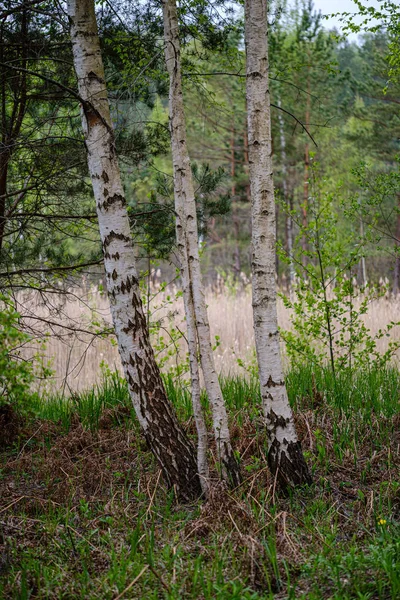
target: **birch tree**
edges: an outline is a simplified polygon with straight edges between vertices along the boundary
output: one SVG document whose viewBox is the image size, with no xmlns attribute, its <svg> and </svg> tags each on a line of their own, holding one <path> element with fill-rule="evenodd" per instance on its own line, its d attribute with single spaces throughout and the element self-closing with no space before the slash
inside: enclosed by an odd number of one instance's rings
<svg viewBox="0 0 400 600">
<path fill-rule="evenodd" d="M 168 400 L 150 342 L 141 299 L 133 245 L 126 205 L 115 148 L 115 144 L 94 7 L 94 0 L 67 0 L 70 21 L 74 63 L 82 107 L 82 122 L 86 144 L 88 164 L 95 200 L 103 251 L 108 293 L 119 350 L 133 404 L 144 435 L 163 472 L 168 485 L 175 488 L 178 497 L 184 500 L 192 500 L 199 496 L 201 491 L 193 447 L 185 435 Z"/>
<path fill-rule="evenodd" d="M 183 285 L 189 292 L 184 295 L 187 316 L 192 302 L 200 354 L 200 360 L 206 389 L 212 409 L 217 451 L 223 477 L 232 485 L 236 486 L 240 481 L 240 471 L 231 446 L 226 409 L 214 363 L 210 332 L 200 267 L 197 220 L 195 196 L 189 155 L 187 145 L 186 126 L 182 90 L 179 33 L 176 0 L 163 0 L 165 51 L 166 63 L 170 81 L 169 100 L 170 125 L 173 168 L 177 239 L 178 250 L 182 265 Z"/>
<path fill-rule="evenodd" d="M 312 482 L 295 430 L 293 415 L 288 401 L 281 360 L 277 316 L 275 270 L 276 238 L 274 188 L 273 183 L 268 64 L 267 23 L 267 0 L 245 0 L 246 85 L 248 128 L 249 168 L 252 211 L 252 283 L 254 328 L 263 408 L 266 423 L 268 442 L 268 464 L 282 488 Z"/>
<path fill-rule="evenodd" d="M 182 229 L 177 227 L 177 241 L 180 257 L 180 268 L 183 292 L 186 320 L 191 382 L 192 403 L 198 438 L 197 451 L 197 461 L 198 471 L 203 492 L 207 498 L 209 486 L 208 445 L 208 434 L 203 411 L 201 404 L 201 397 L 200 374 L 198 356 L 198 346 L 196 324 L 193 299 L 191 293 L 188 266 L 184 249 L 184 240 L 180 239 L 182 236 Z"/>
<path fill-rule="evenodd" d="M 293 230 L 292 207 L 292 200 L 289 196 L 288 181 L 286 144 L 283 115 L 279 109 L 278 116 L 280 140 L 281 162 L 282 176 L 283 198 L 286 208 L 286 224 L 285 222 L 287 245 L 287 252 L 289 260 L 289 289 L 290 293 L 292 295 L 295 278 L 295 272 L 293 260 Z M 281 100 L 278 96 L 278 107 L 281 108 Z"/>
</svg>

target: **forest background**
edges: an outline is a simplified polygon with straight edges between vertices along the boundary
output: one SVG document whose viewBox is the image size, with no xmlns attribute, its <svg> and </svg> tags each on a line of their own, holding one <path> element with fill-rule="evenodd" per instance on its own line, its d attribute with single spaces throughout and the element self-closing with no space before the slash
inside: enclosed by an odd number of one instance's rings
<svg viewBox="0 0 400 600">
<path fill-rule="evenodd" d="M 324 256 L 324 271 L 343 274 L 356 284 L 361 297 L 369 284 L 380 284 L 381 292 L 398 293 L 400 268 L 399 248 L 400 226 L 398 186 L 398 82 L 390 73 L 390 32 L 378 18 L 361 27 L 364 17 L 358 16 L 351 26 L 352 41 L 324 27 L 324 20 L 311 3 L 291 5 L 270 6 L 270 46 L 273 150 L 278 248 L 276 264 L 278 284 L 287 296 L 295 281 L 310 278 L 305 261 L 317 265 L 314 235 L 331 237 Z M 31 306 L 40 296 L 19 296 L 17 309 L 24 314 L 30 333 L 41 338 L 48 330 L 39 323 L 53 311 L 53 332 L 62 320 L 73 331 L 79 318 L 91 331 L 108 317 L 101 271 L 95 265 L 100 259 L 100 247 L 85 170 L 84 147 L 79 135 L 80 118 L 68 89 L 73 86 L 73 73 L 68 64 L 63 19 L 50 23 L 51 10 L 30 15 L 29 22 L 3 21 L 3 164 L 0 215 L 2 266 L 0 277 L 2 291 L 37 289 L 41 295 L 39 314 L 34 315 Z M 242 301 L 241 319 L 229 299 L 250 288 L 250 211 L 243 46 L 240 33 L 241 9 L 220 6 L 211 17 L 204 6 L 199 8 L 202 32 L 194 36 L 195 18 L 188 9 L 183 62 L 188 140 L 195 178 L 202 249 L 202 267 L 206 285 L 217 294 L 223 289 L 230 320 L 212 319 L 213 333 L 219 338 L 219 366 L 225 373 L 236 371 L 237 360 L 251 360 L 253 343 L 250 304 Z M 159 32 L 145 6 L 128 15 L 124 7 L 100 6 L 99 20 L 119 155 L 137 250 L 139 254 L 149 318 L 153 301 L 157 315 L 154 333 L 161 314 L 171 314 L 170 295 L 159 304 L 165 284 L 177 283 L 174 253 L 174 226 L 165 70 L 161 50 L 154 53 Z M 101 361 L 118 366 L 117 352 L 102 341 L 96 352 L 88 339 L 54 346 L 54 336 L 48 345 L 59 384 L 72 368 L 68 383 L 73 389 L 90 385 Z M 373 303 L 368 315 L 374 336 L 396 320 L 396 304 L 381 303 L 379 309 Z M 55 308 L 47 296 L 54 286 L 65 288 L 77 285 L 85 302 Z M 290 329 L 290 307 L 280 310 L 283 328 Z M 19 62 L 27 72 L 6 68 Z M 90 284 L 95 284 L 101 293 L 94 296 Z M 86 366 L 80 359 L 86 348 Z M 213 305 L 214 292 L 207 301 Z"/>
<path fill-rule="evenodd" d="M 399 515 L 398 454 L 398 326 L 400 254 L 398 6 L 386 1 L 374 9 L 356 2 L 356 18 L 344 17 L 346 36 L 327 29 L 311 2 L 269 4 L 269 38 L 273 157 L 276 209 L 278 310 L 288 393 L 315 487 L 277 498 L 276 482 L 267 469 L 254 344 L 251 299 L 251 218 L 243 15 L 243 8 L 229 3 L 188 2 L 179 4 L 185 110 L 199 224 L 201 259 L 217 367 L 229 415 L 236 458 L 240 455 L 245 476 L 233 495 L 217 487 L 203 508 L 173 512 L 173 495 L 162 486 L 154 461 L 141 442 L 114 340 L 102 263 L 102 252 L 87 165 L 67 14 L 63 3 L 7 0 L 0 9 L 1 141 L 0 154 L 0 370 L 0 445 L 5 466 L 0 475 L 7 519 L 0 522 L 0 591 L 6 597 L 59 597 L 61 589 L 76 597 L 133 597 L 308 598 L 398 597 Z M 168 75 L 164 64 L 163 29 L 160 4 L 104 1 L 95 5 L 115 138 L 139 270 L 145 316 L 167 393 L 187 434 L 193 437 L 186 327 L 178 269 L 168 114 Z M 219 474 L 218 448 L 210 445 L 212 473 Z M 203 390 L 201 400 L 210 429 L 210 408 Z"/>
</svg>

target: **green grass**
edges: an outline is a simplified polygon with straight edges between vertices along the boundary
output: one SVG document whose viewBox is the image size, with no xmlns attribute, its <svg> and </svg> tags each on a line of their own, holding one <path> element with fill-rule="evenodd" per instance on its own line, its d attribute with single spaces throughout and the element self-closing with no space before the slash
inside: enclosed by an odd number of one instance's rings
<svg viewBox="0 0 400 600">
<path fill-rule="evenodd" d="M 396 599 L 400 597 L 400 559 L 399 404 L 400 374 L 396 369 L 350 374 L 342 371 L 335 380 L 330 371 L 307 367 L 292 369 L 287 375 L 287 384 L 304 450 L 314 476 L 314 485 L 282 497 L 276 491 L 265 461 L 265 438 L 260 417 L 260 397 L 257 381 L 229 377 L 221 382 L 231 421 L 234 443 L 242 458 L 244 484 L 229 495 L 218 489 L 209 503 L 177 507 L 171 494 L 165 490 L 157 468 L 140 435 L 124 381 L 115 374 L 106 380 L 103 386 L 71 399 L 56 397 L 30 399 L 31 418 L 14 444 L 0 453 L 0 598 L 66 598 L 109 599 L 122 598 L 159 599 L 297 599 Z M 189 390 L 165 378 L 167 392 L 189 432 L 193 431 Z"/>
</svg>

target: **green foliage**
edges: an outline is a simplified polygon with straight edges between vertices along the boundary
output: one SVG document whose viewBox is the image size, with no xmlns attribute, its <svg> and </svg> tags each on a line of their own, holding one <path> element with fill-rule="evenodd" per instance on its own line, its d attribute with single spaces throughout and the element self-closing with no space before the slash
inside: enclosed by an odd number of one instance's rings
<svg viewBox="0 0 400 600">
<path fill-rule="evenodd" d="M 15 309 L 12 299 L 8 296 L 0 295 L 0 405 L 9 404 L 20 412 L 25 413 L 39 396 L 33 389 L 40 390 L 43 382 L 52 375 L 51 362 L 43 357 L 46 344 L 46 340 L 34 340 L 22 330 L 20 322 L 20 315 Z M 24 357 L 23 349 L 26 345 L 30 359 Z"/>
<path fill-rule="evenodd" d="M 0 406 L 4 404 L 11 404 L 14 406 L 23 406 L 24 401 L 29 394 L 30 387 L 34 377 L 34 368 L 32 362 L 27 361 L 22 358 L 19 353 L 22 346 L 28 342 L 29 338 L 26 334 L 22 333 L 18 325 L 19 315 L 14 309 L 10 299 L 0 295 Z"/>
<path fill-rule="evenodd" d="M 379 7 L 375 7 L 367 4 L 360 0 L 354 0 L 358 10 L 356 14 L 346 13 L 337 13 L 336 16 L 341 16 L 341 20 L 345 22 L 344 31 L 353 33 L 368 32 L 375 33 L 380 31 L 384 28 L 387 32 L 389 39 L 387 61 L 389 65 L 389 76 L 390 78 L 385 87 L 386 92 L 393 81 L 399 81 L 400 75 L 400 12 L 398 3 L 389 0 L 385 0 L 379 3 Z"/>
<path fill-rule="evenodd" d="M 280 247 L 280 255 L 283 260 L 294 263 L 298 275 L 292 296 L 281 294 L 284 304 L 291 312 L 291 330 L 282 330 L 281 335 L 286 345 L 286 351 L 294 365 L 304 360 L 322 366 L 328 357 L 333 371 L 348 367 L 357 369 L 387 364 L 400 346 L 398 341 L 390 340 L 384 353 L 378 352 L 377 340 L 390 335 L 390 331 L 399 323 L 390 322 L 385 329 L 372 336 L 363 321 L 372 301 L 387 291 L 372 285 L 358 286 L 354 279 L 358 263 L 363 259 L 366 241 L 371 237 L 370 228 L 364 232 L 362 237 L 350 226 L 346 237 L 338 227 L 339 214 L 334 202 L 334 196 L 323 191 L 318 174 L 318 164 L 313 163 L 311 194 L 308 200 L 308 222 L 300 221 L 293 210 L 292 218 L 298 221 L 299 232 L 294 247 L 293 255 L 289 256 Z"/>
<path fill-rule="evenodd" d="M 152 339 L 152 344 L 159 367 L 170 377 L 174 379 L 185 376 L 189 371 L 189 358 L 188 353 L 182 350 L 181 345 L 183 341 L 186 344 L 185 336 L 179 325 L 176 325 L 176 314 L 171 308 L 176 305 L 176 301 L 182 297 L 182 291 L 179 290 L 174 293 L 167 294 L 162 301 L 158 303 L 153 301 L 159 294 L 165 291 L 167 287 L 167 283 L 163 282 L 158 291 L 151 294 L 153 300 L 151 303 L 151 308 L 148 312 L 148 318 L 149 332 Z M 167 372 L 165 368 L 168 362 L 170 363 Z M 160 313 L 164 316 L 158 317 Z M 172 363 L 170 359 L 175 359 Z"/>
<path fill-rule="evenodd" d="M 130 206 L 129 213 L 134 231 L 143 235 L 142 245 L 148 254 L 157 258 L 168 258 L 175 245 L 175 218 L 173 194 L 173 182 L 172 177 L 166 174 L 158 173 L 154 179 L 154 189 L 150 192 L 148 201 L 134 206 Z M 219 167 L 213 170 L 206 164 L 200 166 L 193 162 L 192 171 L 194 184 L 199 236 L 206 236 L 208 219 L 216 215 L 226 215 L 230 210 L 230 198 L 228 194 L 221 193 L 220 186 L 225 176 L 224 170 Z"/>
<path fill-rule="evenodd" d="M 400 184 L 400 156 L 396 156 L 394 163 L 389 171 L 375 172 L 366 164 L 362 163 L 353 171 L 359 186 L 363 193 L 357 198 L 352 197 L 345 208 L 345 215 L 352 219 L 361 218 L 368 224 L 373 242 L 378 250 L 391 250 L 397 256 L 400 244 L 398 226 L 396 227 L 400 214 L 399 196 Z M 393 248 L 393 239 L 395 243 Z"/>
</svg>

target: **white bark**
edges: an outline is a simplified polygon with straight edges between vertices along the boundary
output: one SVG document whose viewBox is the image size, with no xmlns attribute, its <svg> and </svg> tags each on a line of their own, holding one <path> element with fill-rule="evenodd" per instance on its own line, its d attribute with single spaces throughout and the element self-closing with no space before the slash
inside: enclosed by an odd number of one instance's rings
<svg viewBox="0 0 400 600">
<path fill-rule="evenodd" d="M 231 446 L 226 409 L 214 363 L 209 324 L 202 282 L 200 266 L 196 207 L 194 190 L 186 137 L 186 127 L 182 91 L 179 34 L 176 4 L 175 0 L 163 0 L 165 48 L 166 63 L 170 79 L 169 107 L 170 111 L 170 124 L 174 182 L 175 207 L 177 218 L 177 235 L 180 254 L 186 257 L 188 276 L 193 303 L 200 353 L 201 365 L 206 389 L 212 409 L 214 430 L 222 475 L 231 485 L 237 485 L 240 481 L 239 469 Z"/>
<path fill-rule="evenodd" d="M 191 381 L 191 390 L 193 411 L 196 425 L 198 439 L 197 450 L 197 463 L 202 489 L 206 497 L 208 496 L 209 486 L 208 445 L 208 434 L 203 411 L 201 404 L 201 391 L 199 367 L 198 354 L 198 344 L 195 314 L 188 261 L 186 248 L 187 244 L 184 229 L 181 224 L 185 222 L 185 216 L 184 211 L 185 207 L 183 202 L 175 202 L 176 222 L 176 237 L 184 303 L 187 327 L 187 335 Z"/>
<path fill-rule="evenodd" d="M 202 490 L 207 498 L 209 490 L 209 470 L 207 452 L 208 454 L 208 434 L 203 411 L 201 404 L 201 393 L 200 378 L 198 356 L 198 346 L 196 325 L 193 301 L 190 291 L 190 283 L 188 279 L 188 274 L 186 256 L 181 256 L 181 275 L 186 318 L 191 381 L 191 387 L 192 403 L 198 438 L 197 453 L 197 462 Z"/>
<path fill-rule="evenodd" d="M 78 80 L 79 93 L 82 99 L 82 121 L 87 149 L 88 165 L 93 188 L 103 249 L 107 286 L 119 350 L 135 411 L 147 441 L 162 468 L 168 485 L 175 488 L 178 495 L 183 499 L 195 499 L 200 493 L 200 483 L 198 478 L 193 448 L 178 423 L 172 407 L 168 401 L 150 342 L 140 294 L 138 277 L 135 265 L 135 255 L 116 153 L 94 7 L 94 0 L 68 0 L 68 13 L 70 17 L 74 64 Z"/>
<path fill-rule="evenodd" d="M 287 177 L 288 177 L 287 168 L 286 139 L 285 140 L 284 121 L 281 111 L 279 109 L 278 115 L 280 138 L 281 154 L 282 168 L 283 186 L 284 200 L 287 212 L 286 215 L 286 226 L 287 246 L 287 250 L 289 258 L 289 287 L 290 293 L 292 295 L 295 278 L 295 274 L 293 258 L 293 221 L 291 213 L 291 204 L 289 199 Z M 278 107 L 281 108 L 281 100 L 279 96 L 278 101 Z"/>
<path fill-rule="evenodd" d="M 283 487 L 309 482 L 310 478 L 296 434 L 292 412 L 288 400 L 282 369 L 277 318 L 275 267 L 276 237 L 270 116 L 270 100 L 268 74 L 267 11 L 266 0 L 245 0 L 246 86 L 248 121 L 249 167 L 252 208 L 252 283 L 254 328 L 262 399 L 269 446 L 268 459 L 270 467 Z"/>
</svg>

